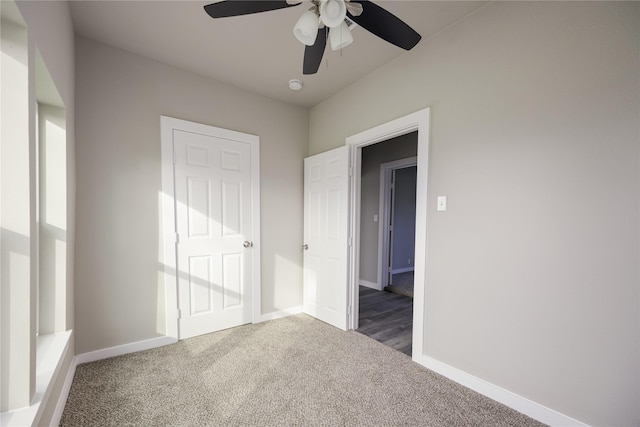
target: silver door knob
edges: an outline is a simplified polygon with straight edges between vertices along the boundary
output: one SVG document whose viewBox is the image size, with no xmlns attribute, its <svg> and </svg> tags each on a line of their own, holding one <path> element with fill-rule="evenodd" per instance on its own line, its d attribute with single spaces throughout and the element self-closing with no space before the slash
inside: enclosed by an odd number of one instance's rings
<svg viewBox="0 0 640 427">
<path fill-rule="evenodd" d="M 253 243 L 249 241 L 245 241 L 243 244 L 244 247 L 247 248 L 252 247 L 253 245 Z"/>
<path fill-rule="evenodd" d="M 302 250 L 308 250 L 309 248 L 308 244 L 304 244 L 302 248 L 304 249 Z"/>
</svg>

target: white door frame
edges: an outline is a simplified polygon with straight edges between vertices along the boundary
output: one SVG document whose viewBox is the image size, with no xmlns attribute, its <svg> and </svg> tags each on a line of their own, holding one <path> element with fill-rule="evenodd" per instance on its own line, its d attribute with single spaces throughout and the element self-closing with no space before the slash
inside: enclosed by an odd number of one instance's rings
<svg viewBox="0 0 640 427">
<path fill-rule="evenodd" d="M 360 222 L 361 160 L 363 147 L 388 140 L 418 130 L 417 170 L 416 191 L 416 233 L 415 250 L 414 289 L 412 351 L 412 360 L 419 361 L 425 353 L 424 345 L 425 317 L 426 260 L 427 254 L 427 185 L 429 154 L 430 124 L 430 107 L 380 125 L 346 138 L 346 144 L 350 146 L 353 175 L 351 197 L 350 224 L 355 244 L 351 245 L 349 264 L 349 313 L 349 329 L 358 329 L 358 297 Z"/>
<path fill-rule="evenodd" d="M 393 241 L 389 239 L 389 235 L 390 223 L 393 216 L 391 212 L 393 208 L 394 204 L 391 197 L 391 176 L 395 170 L 411 167 L 417 165 L 417 157 L 412 157 L 380 164 L 380 185 L 379 208 L 378 259 L 378 278 L 377 283 L 381 291 L 388 285 L 390 268 L 389 264 L 392 254 L 392 249 Z"/>
<path fill-rule="evenodd" d="M 217 137 L 234 141 L 248 143 L 251 148 L 251 195 L 252 201 L 251 220 L 253 233 L 252 244 L 252 285 L 251 289 L 252 323 L 259 321 L 261 314 L 261 285 L 260 198 L 259 137 L 257 136 L 165 116 L 161 116 L 161 162 L 162 184 L 159 200 L 160 223 L 159 268 L 163 275 L 165 302 L 165 336 L 180 340 L 178 322 L 179 316 L 178 293 L 178 275 L 176 270 L 177 258 L 176 245 L 177 241 L 176 226 L 175 188 L 173 130 L 189 126 L 189 129 L 202 127 L 204 133 L 213 131 Z"/>
</svg>

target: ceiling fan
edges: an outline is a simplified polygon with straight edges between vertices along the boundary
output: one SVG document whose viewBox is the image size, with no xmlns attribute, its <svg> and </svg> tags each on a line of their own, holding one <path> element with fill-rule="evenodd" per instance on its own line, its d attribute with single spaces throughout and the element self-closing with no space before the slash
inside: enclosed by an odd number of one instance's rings
<svg viewBox="0 0 640 427">
<path fill-rule="evenodd" d="M 300 17 L 294 27 L 294 34 L 299 41 L 306 45 L 304 54 L 303 67 L 303 75 L 314 74 L 318 71 L 328 39 L 331 44 L 332 50 L 338 50 L 350 44 L 353 40 L 347 20 L 354 22 L 370 32 L 388 42 L 409 51 L 420 41 L 421 37 L 417 32 L 404 22 L 383 8 L 367 0 L 310 0 L 313 6 Z M 296 6 L 302 3 L 302 0 L 224 0 L 204 6 L 205 10 L 211 18 L 222 18 L 264 12 Z"/>
</svg>

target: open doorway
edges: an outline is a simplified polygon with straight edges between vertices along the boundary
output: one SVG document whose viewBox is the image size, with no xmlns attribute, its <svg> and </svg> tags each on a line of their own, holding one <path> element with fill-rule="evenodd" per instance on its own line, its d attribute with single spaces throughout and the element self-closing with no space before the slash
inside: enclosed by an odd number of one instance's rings
<svg viewBox="0 0 640 427">
<path fill-rule="evenodd" d="M 425 364 L 425 343 L 426 339 L 425 316 L 425 298 L 427 289 L 426 276 L 427 250 L 427 229 L 428 187 L 427 183 L 429 158 L 430 120 L 430 107 L 365 130 L 346 138 L 346 143 L 350 148 L 350 161 L 353 178 L 350 182 L 349 228 L 351 232 L 349 240 L 355 244 L 349 244 L 348 277 L 348 304 L 346 312 L 348 321 L 347 329 L 358 330 L 360 306 L 359 302 L 360 278 L 360 253 L 361 249 L 360 238 L 361 186 L 362 150 L 369 146 L 390 140 L 397 137 L 417 132 L 417 158 L 414 273 L 414 289 L 411 357 L 416 363 Z"/>
<path fill-rule="evenodd" d="M 359 242 L 358 331 L 410 356 L 412 352 L 413 308 L 413 275 L 415 251 L 416 175 L 417 169 L 417 130 L 406 134 L 362 148 L 360 175 L 360 235 Z"/>
<path fill-rule="evenodd" d="M 383 290 L 413 297 L 415 246 L 416 198 L 416 183 L 417 175 L 416 156 L 382 164 L 380 168 L 380 205 L 379 262 L 381 285 Z"/>
</svg>

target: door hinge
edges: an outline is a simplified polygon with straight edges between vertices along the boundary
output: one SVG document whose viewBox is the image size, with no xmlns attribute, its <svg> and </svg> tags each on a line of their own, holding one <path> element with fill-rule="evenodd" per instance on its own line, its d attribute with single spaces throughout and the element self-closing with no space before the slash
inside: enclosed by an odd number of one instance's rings
<svg viewBox="0 0 640 427">
<path fill-rule="evenodd" d="M 177 319 L 181 319 L 182 315 L 181 317 L 181 309 L 177 309 L 176 312 Z"/>
<path fill-rule="evenodd" d="M 180 243 L 180 237 L 179 233 L 175 233 L 175 243 L 178 244 Z"/>
<path fill-rule="evenodd" d="M 352 311 L 352 307 L 350 304 L 347 308 L 347 316 L 351 316 L 352 312 L 351 309 Z"/>
<path fill-rule="evenodd" d="M 350 248 L 353 244 L 353 238 L 350 236 L 348 239 L 348 245 Z"/>
</svg>

